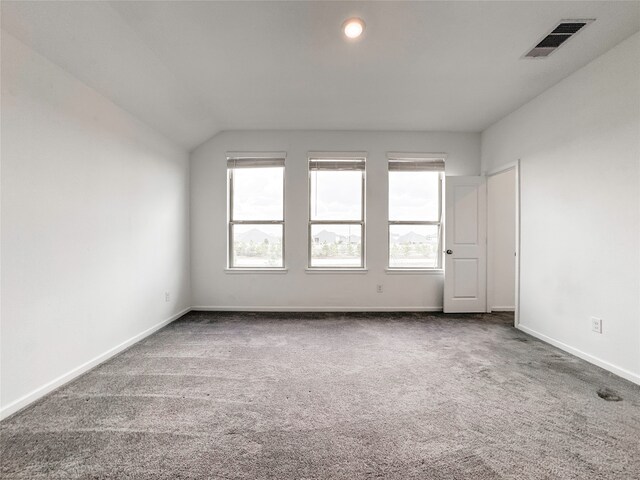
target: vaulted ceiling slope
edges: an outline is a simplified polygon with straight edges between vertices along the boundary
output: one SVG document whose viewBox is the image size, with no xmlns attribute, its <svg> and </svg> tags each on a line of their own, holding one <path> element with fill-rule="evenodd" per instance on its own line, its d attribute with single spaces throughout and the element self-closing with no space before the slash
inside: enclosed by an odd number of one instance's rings
<svg viewBox="0 0 640 480">
<path fill-rule="evenodd" d="M 312 129 L 480 131 L 640 29 L 640 1 L 492 2 L 199 2 L 24 2 L 2 1 L 2 28 L 183 147 L 190 150 L 219 131 L 231 129 Z M 596 18 L 594 22 L 546 60 L 522 59 L 524 54 L 561 19 Z M 340 26 L 350 16 L 359 16 L 366 21 L 366 32 L 359 41 L 349 42 L 341 35 Z"/>
</svg>

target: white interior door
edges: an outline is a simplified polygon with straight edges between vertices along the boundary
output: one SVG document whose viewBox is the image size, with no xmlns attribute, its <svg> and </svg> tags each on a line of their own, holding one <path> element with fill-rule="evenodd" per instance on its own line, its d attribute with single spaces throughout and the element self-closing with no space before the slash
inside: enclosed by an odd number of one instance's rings
<svg viewBox="0 0 640 480">
<path fill-rule="evenodd" d="M 445 267 L 444 300 L 444 309 L 445 313 L 466 312 L 486 312 L 486 183 L 484 177 L 453 176 L 446 178 L 444 263 Z"/>
</svg>

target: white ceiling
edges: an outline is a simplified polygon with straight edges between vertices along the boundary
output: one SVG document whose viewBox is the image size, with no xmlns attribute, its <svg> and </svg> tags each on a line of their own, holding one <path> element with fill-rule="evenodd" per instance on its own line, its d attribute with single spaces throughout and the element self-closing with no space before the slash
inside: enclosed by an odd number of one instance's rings
<svg viewBox="0 0 640 480">
<path fill-rule="evenodd" d="M 2 28 L 179 144 L 190 149 L 223 129 L 314 129 L 480 131 L 640 29 L 640 1 L 495 2 L 491 1 L 455 2 L 24 2 L 2 1 Z M 544 61 L 520 58 L 561 19 L 596 17 L 596 21 Z M 356 42 L 345 41 L 339 28 L 349 16 L 362 16 L 367 26 L 364 37 Z"/>
</svg>

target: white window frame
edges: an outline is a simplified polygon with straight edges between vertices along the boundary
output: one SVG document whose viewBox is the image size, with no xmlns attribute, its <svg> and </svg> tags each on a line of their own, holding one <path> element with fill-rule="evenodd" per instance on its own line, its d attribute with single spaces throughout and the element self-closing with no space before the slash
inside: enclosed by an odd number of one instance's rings
<svg viewBox="0 0 640 480">
<path fill-rule="evenodd" d="M 388 174 L 392 171 L 392 164 L 400 165 L 404 164 L 403 168 L 397 168 L 398 171 L 438 171 L 438 205 L 437 220 L 433 221 L 403 220 L 399 221 L 388 218 L 387 236 L 388 240 L 387 253 L 387 271 L 396 272 L 441 272 L 443 268 L 443 238 L 444 234 L 443 215 L 444 192 L 443 190 L 445 171 L 446 154 L 440 153 L 411 153 L 387 152 L 388 166 Z M 405 267 L 391 266 L 391 227 L 394 225 L 433 225 L 438 227 L 438 242 L 436 267 Z"/>
<path fill-rule="evenodd" d="M 227 218 L 227 270 L 240 271 L 274 271 L 286 269 L 285 229 L 286 191 L 285 185 L 286 171 L 285 161 L 287 152 L 227 152 Z M 236 168 L 264 168 L 270 166 L 283 167 L 282 184 L 282 220 L 235 220 L 233 216 L 234 196 L 234 188 L 233 173 Z M 268 267 L 252 266 L 243 267 L 233 265 L 233 226 L 242 224 L 261 225 L 282 225 L 282 264 L 278 267 L 266 266 Z"/>
<path fill-rule="evenodd" d="M 307 243 L 308 247 L 308 252 L 307 271 L 366 271 L 366 176 L 367 152 L 308 152 L 308 239 Z M 361 186 L 361 216 L 360 220 L 312 220 L 311 193 L 312 192 L 311 181 L 312 171 L 317 170 L 311 167 L 313 162 L 326 162 L 327 166 L 321 169 L 328 171 L 362 171 Z M 359 266 L 312 266 L 312 248 L 313 244 L 312 227 L 315 225 L 352 225 L 358 223 L 361 227 L 361 257 Z M 362 168 L 349 168 L 348 165 L 355 162 L 362 163 Z M 340 166 L 342 162 L 346 166 Z"/>
</svg>

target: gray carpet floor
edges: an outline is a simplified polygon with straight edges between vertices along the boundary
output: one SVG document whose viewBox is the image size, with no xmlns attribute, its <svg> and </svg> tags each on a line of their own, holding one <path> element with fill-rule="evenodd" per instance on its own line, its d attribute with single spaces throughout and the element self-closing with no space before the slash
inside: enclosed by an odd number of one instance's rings
<svg viewBox="0 0 640 480">
<path fill-rule="evenodd" d="M 1 478 L 6 479 L 71 478 L 94 479 L 448 479 L 640 479 L 640 388 L 512 328 L 512 315 L 374 314 L 269 314 L 191 313 L 0 424 Z"/>
</svg>

